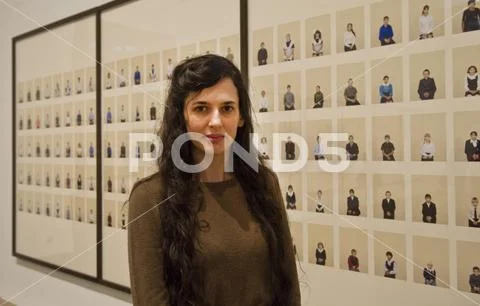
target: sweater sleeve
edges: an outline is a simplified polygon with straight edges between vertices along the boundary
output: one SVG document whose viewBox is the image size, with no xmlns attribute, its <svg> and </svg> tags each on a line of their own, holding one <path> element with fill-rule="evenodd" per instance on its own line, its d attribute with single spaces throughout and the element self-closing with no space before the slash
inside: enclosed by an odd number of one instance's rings
<svg viewBox="0 0 480 306">
<path fill-rule="evenodd" d="M 299 283 L 296 264 L 295 255 L 292 238 L 288 222 L 288 217 L 286 211 L 285 206 L 283 202 L 281 191 L 279 184 L 277 175 L 272 172 L 271 185 L 273 188 L 272 192 L 275 200 L 280 204 L 280 209 L 282 216 L 282 228 L 283 226 L 285 237 L 280 237 L 286 241 L 285 246 L 286 248 L 285 253 L 286 259 L 289 263 L 290 270 L 289 268 L 290 279 L 292 280 L 292 300 L 285 305 L 297 306 L 301 306 L 301 299 Z"/>
<path fill-rule="evenodd" d="M 134 306 L 147 306 L 151 305 L 162 306 L 168 306 L 168 292 L 163 279 L 163 257 L 160 233 L 160 226 L 159 209 L 145 184 L 138 183 L 133 188 L 129 199 L 128 216 L 128 254 L 132 297 Z"/>
</svg>

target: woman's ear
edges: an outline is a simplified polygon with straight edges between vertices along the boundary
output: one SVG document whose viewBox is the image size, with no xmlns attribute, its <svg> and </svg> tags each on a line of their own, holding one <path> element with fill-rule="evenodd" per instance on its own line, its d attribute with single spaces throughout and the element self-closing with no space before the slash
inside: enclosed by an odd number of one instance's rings
<svg viewBox="0 0 480 306">
<path fill-rule="evenodd" d="M 243 126 L 245 122 L 243 118 L 241 117 L 240 117 L 238 125 L 238 127 L 243 127 Z"/>
</svg>

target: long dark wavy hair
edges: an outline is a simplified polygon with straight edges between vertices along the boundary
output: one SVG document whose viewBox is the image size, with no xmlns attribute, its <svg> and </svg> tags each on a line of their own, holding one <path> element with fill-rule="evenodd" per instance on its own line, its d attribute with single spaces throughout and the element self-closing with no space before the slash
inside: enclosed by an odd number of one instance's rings
<svg viewBox="0 0 480 306">
<path fill-rule="evenodd" d="M 160 218 L 163 240 L 164 277 L 171 305 L 206 305 L 201 269 L 193 265 L 196 252 L 197 230 L 203 226 L 197 216 L 203 197 L 198 176 L 178 169 L 173 163 L 171 151 L 174 140 L 180 135 L 187 132 L 184 116 L 185 101 L 188 95 L 213 86 L 223 79 L 230 78 L 238 91 L 240 115 L 244 120 L 244 125 L 238 128 L 235 141 L 250 152 L 250 135 L 253 131 L 251 102 L 240 72 L 237 67 L 224 57 L 209 54 L 188 59 L 180 63 L 174 69 L 165 105 L 163 120 L 158 132 L 163 148 L 157 163 L 163 186 L 164 197 L 176 194 L 161 206 Z M 250 211 L 254 219 L 259 223 L 268 247 L 271 276 L 271 293 L 274 299 L 272 305 L 286 305 L 291 299 L 294 280 L 288 276 L 288 267 L 292 264 L 285 260 L 286 241 L 279 237 L 287 237 L 291 233 L 284 233 L 281 204 L 274 200 L 270 184 L 273 172 L 265 165 L 263 158 L 257 152 L 258 162 L 258 173 L 237 156 L 233 157 L 234 174 L 243 189 Z M 186 164 L 194 164 L 191 141 L 180 148 L 180 156 Z"/>
</svg>

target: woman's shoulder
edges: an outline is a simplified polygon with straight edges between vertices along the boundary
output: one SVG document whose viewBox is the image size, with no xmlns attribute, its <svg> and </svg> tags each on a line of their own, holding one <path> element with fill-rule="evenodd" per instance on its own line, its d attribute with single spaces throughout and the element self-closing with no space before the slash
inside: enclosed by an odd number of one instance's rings
<svg viewBox="0 0 480 306">
<path fill-rule="evenodd" d="M 140 179 L 133 186 L 130 193 L 129 200 L 129 205 L 142 206 L 149 206 L 150 204 L 159 202 L 161 199 L 163 187 L 162 180 L 160 173 L 156 171 L 156 173 Z"/>
</svg>

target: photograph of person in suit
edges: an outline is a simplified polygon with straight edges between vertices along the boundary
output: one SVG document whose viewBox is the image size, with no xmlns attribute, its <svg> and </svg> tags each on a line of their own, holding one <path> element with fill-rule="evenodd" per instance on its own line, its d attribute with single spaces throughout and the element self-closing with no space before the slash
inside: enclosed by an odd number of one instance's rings
<svg viewBox="0 0 480 306">
<path fill-rule="evenodd" d="M 294 190 L 292 185 L 288 185 L 286 196 L 287 209 L 291 209 L 296 210 L 296 198 Z"/>
<path fill-rule="evenodd" d="M 355 196 L 355 192 L 354 189 L 350 189 L 349 192 L 349 196 L 347 199 L 347 215 L 355 216 L 359 216 L 361 213 L 360 209 L 359 208 L 359 200 L 357 196 Z"/>
<path fill-rule="evenodd" d="M 431 202 L 432 198 L 430 194 L 426 194 L 425 197 L 425 201 L 422 205 L 422 214 L 423 218 L 422 219 L 424 223 L 430 223 L 435 224 L 436 222 L 436 218 L 437 212 L 435 203 Z"/>
<path fill-rule="evenodd" d="M 383 83 L 379 85 L 380 102 L 381 104 L 386 103 L 393 103 L 393 86 L 389 81 L 389 77 L 390 76 L 386 75 L 383 78 Z"/>
<path fill-rule="evenodd" d="M 287 137 L 287 141 L 285 144 L 286 160 L 294 160 L 295 158 L 295 144 L 291 141 L 291 137 L 289 136 Z"/>
<path fill-rule="evenodd" d="M 358 160 L 359 149 L 358 144 L 354 142 L 354 137 L 353 135 L 349 135 L 348 139 L 348 143 L 346 144 L 347 160 L 349 160 L 353 161 Z"/>
<path fill-rule="evenodd" d="M 478 266 L 474 266 L 473 269 L 473 273 L 470 275 L 469 280 L 469 284 L 471 289 L 471 293 L 473 293 L 480 294 L 480 269 Z"/>
<path fill-rule="evenodd" d="M 383 161 L 395 161 L 394 153 L 395 151 L 395 147 L 393 143 L 391 142 L 390 137 L 388 134 L 384 136 L 384 141 L 381 146 L 382 155 L 383 157 Z"/>
<path fill-rule="evenodd" d="M 429 261 L 423 271 L 423 273 L 424 281 L 425 285 L 436 286 L 436 270 L 435 270 L 431 261 Z"/>
<path fill-rule="evenodd" d="M 379 30 L 379 39 L 382 46 L 386 45 L 395 44 L 395 42 L 393 39 L 394 34 L 393 29 L 393 28 L 389 23 L 389 16 L 385 16 L 383 19 L 383 23 Z"/>
<path fill-rule="evenodd" d="M 344 51 L 346 52 L 353 51 L 357 49 L 356 44 L 356 34 L 353 28 L 353 24 L 352 23 L 348 23 L 344 35 Z"/>
<path fill-rule="evenodd" d="M 295 97 L 293 93 L 291 91 L 291 85 L 287 85 L 287 90 L 284 96 L 283 103 L 284 101 L 284 110 L 286 111 L 295 110 Z"/>
<path fill-rule="evenodd" d="M 321 190 L 318 190 L 317 193 L 317 197 L 315 201 L 316 205 L 315 206 L 315 211 L 318 213 L 324 213 L 325 211 L 325 207 L 323 203 L 322 196 L 323 194 Z"/>
<path fill-rule="evenodd" d="M 319 135 L 317 135 L 316 140 L 316 142 L 313 149 L 313 155 L 315 160 L 324 160 L 325 158 L 325 149 L 324 144 L 321 143 L 321 139 Z"/>
<path fill-rule="evenodd" d="M 259 49 L 257 54 L 258 66 L 267 65 L 268 63 L 268 52 L 266 48 L 265 49 L 265 44 L 266 43 L 262 42 L 260 44 L 260 49 Z"/>
<path fill-rule="evenodd" d="M 392 252 L 388 251 L 386 253 L 386 260 L 384 265 L 385 273 L 384 271 L 384 276 L 387 278 L 391 278 L 395 279 L 396 277 L 397 269 L 397 265 L 394 259 L 393 260 L 393 256 Z"/>
<path fill-rule="evenodd" d="M 465 97 L 468 96 L 473 96 L 480 95 L 480 82 L 477 67 L 473 65 L 469 67 L 468 68 L 467 73 L 465 79 L 464 85 L 465 91 Z"/>
<path fill-rule="evenodd" d="M 421 100 L 429 100 L 434 99 L 434 96 L 437 89 L 434 78 L 430 78 L 430 70 L 426 68 L 423 72 L 423 77 L 419 82 L 418 89 L 417 91 Z"/>
<path fill-rule="evenodd" d="M 478 211 L 478 205 L 479 201 L 477 197 L 473 197 L 471 201 L 471 206 L 470 211 L 468 217 L 468 225 L 469 227 L 473 227 L 480 228 L 479 215 L 480 211 Z"/>
<path fill-rule="evenodd" d="M 348 258 L 347 265 L 348 263 L 348 269 L 351 271 L 360 272 L 359 267 L 359 260 L 357 256 L 357 251 L 354 249 L 351 250 L 351 254 Z"/>
<path fill-rule="evenodd" d="M 480 30 L 480 10 L 476 5 L 476 1 L 474 0 L 468 0 L 467 5 L 468 3 L 468 8 L 464 10 L 462 18 L 462 31 L 465 32 Z"/>
<path fill-rule="evenodd" d="M 315 89 L 314 98 L 314 103 L 313 108 L 323 108 L 324 100 L 324 96 L 321 90 L 320 85 L 316 85 Z"/>
<path fill-rule="evenodd" d="M 348 84 L 344 91 L 344 97 L 346 101 L 346 106 L 349 106 L 360 105 L 360 103 L 357 98 L 358 91 L 357 91 L 356 87 L 353 86 L 353 79 L 351 78 L 349 78 L 347 84 Z"/>
<path fill-rule="evenodd" d="M 292 61 L 294 60 L 294 56 L 295 46 L 293 41 L 291 38 L 291 34 L 289 33 L 287 33 L 285 37 L 285 41 L 283 45 L 284 62 L 285 61 Z"/>
<path fill-rule="evenodd" d="M 326 263 L 327 255 L 326 257 L 326 252 L 324 248 L 324 246 L 322 242 L 318 242 L 317 247 L 315 254 L 316 258 L 316 264 L 319 265 L 325 265 Z"/>
<path fill-rule="evenodd" d="M 323 43 L 321 31 L 317 30 L 314 32 L 312 44 L 312 56 L 314 57 L 323 55 Z"/>
<path fill-rule="evenodd" d="M 421 146 L 421 161 L 434 161 L 435 150 L 435 146 L 431 139 L 431 134 L 429 133 L 425 133 L 424 136 L 424 140 Z"/>
<path fill-rule="evenodd" d="M 382 207 L 384 215 L 384 219 L 390 219 L 394 220 L 395 219 L 395 215 L 396 205 L 395 200 L 391 198 L 391 193 L 390 191 L 386 191 L 385 193 L 385 197 L 382 201 Z"/>
<path fill-rule="evenodd" d="M 421 16 L 419 18 L 419 33 L 420 31 L 419 38 L 420 40 L 429 38 L 433 38 L 434 20 L 433 16 L 430 13 L 430 6 L 428 5 L 424 5 Z"/>
<path fill-rule="evenodd" d="M 476 131 L 472 131 L 470 134 L 470 139 L 466 140 L 465 145 L 464 153 L 466 154 L 467 161 L 475 162 L 479 162 L 480 160 L 480 143 L 478 139 L 477 138 L 478 135 Z"/>
</svg>

